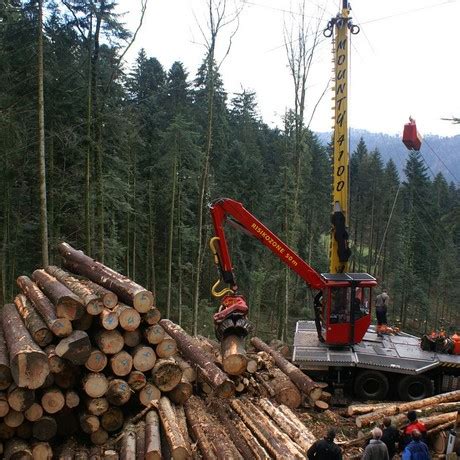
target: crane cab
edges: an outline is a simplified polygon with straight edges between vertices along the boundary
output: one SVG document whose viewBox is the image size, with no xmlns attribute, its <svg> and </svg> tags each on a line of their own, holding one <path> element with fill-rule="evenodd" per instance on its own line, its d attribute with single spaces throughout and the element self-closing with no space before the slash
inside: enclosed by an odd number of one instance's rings
<svg viewBox="0 0 460 460">
<path fill-rule="evenodd" d="M 330 345 L 336 346 L 351 345 L 361 342 L 371 323 L 371 310 L 372 288 L 377 285 L 376 279 L 367 273 L 340 273 L 336 274 L 321 274 L 325 282 L 326 286 L 323 290 L 323 323 L 325 330 L 325 342 Z"/>
<path fill-rule="evenodd" d="M 415 120 L 410 117 L 409 122 L 404 125 L 403 136 L 403 142 L 408 149 L 411 150 L 419 151 L 421 147 L 422 139 L 421 135 L 418 133 Z"/>
</svg>

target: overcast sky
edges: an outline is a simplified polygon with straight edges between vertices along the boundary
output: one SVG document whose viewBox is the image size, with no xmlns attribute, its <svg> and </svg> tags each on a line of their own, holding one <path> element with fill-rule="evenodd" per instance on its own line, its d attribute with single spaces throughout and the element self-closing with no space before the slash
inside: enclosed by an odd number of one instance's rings
<svg viewBox="0 0 460 460">
<path fill-rule="evenodd" d="M 460 117 L 460 69 L 458 23 L 460 16 L 460 0 L 351 0 L 353 22 L 361 27 L 361 33 L 352 37 L 349 85 L 349 125 L 353 128 L 399 135 L 410 114 L 415 119 L 421 134 L 460 135 L 460 127 L 440 118 Z M 222 65 L 221 70 L 225 88 L 230 97 L 243 89 L 255 91 L 261 116 L 267 124 L 281 126 L 284 111 L 293 106 L 293 86 L 288 69 L 283 34 L 284 24 L 292 24 L 297 18 L 299 0 L 227 0 L 229 4 L 243 5 L 239 28 L 234 38 L 230 53 Z M 174 61 L 182 61 L 192 79 L 205 54 L 204 42 L 198 23 L 206 30 L 206 0 L 149 0 L 143 26 L 133 47 L 127 57 L 131 63 L 142 46 L 150 57 L 156 57 L 167 71 Z M 332 74 L 331 40 L 324 38 L 317 49 L 307 95 L 307 118 L 323 93 Z M 308 2 L 307 13 L 312 28 L 322 16 L 322 28 L 339 10 L 339 0 L 313 0 Z M 327 90 L 312 119 L 311 128 L 316 131 L 330 131 L 332 124 L 332 92 Z M 119 11 L 129 11 L 125 18 L 128 27 L 133 31 L 139 18 L 139 0 L 119 0 Z M 220 38 L 219 59 L 223 54 L 223 46 L 228 44 L 228 36 L 224 33 Z"/>
</svg>

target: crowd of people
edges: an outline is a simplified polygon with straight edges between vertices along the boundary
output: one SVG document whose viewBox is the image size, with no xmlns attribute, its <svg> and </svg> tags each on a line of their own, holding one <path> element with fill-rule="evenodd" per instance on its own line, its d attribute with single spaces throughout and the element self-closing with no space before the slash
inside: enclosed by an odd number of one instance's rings
<svg viewBox="0 0 460 460">
<path fill-rule="evenodd" d="M 371 432 L 372 436 L 365 448 L 363 453 L 362 460 L 391 460 L 398 457 L 402 460 L 430 460 L 431 458 L 426 442 L 426 428 L 423 422 L 418 421 L 416 411 L 411 411 L 407 413 L 408 425 L 401 431 L 394 427 L 390 418 L 384 418 L 381 428 L 376 426 Z M 336 434 L 335 429 L 330 429 L 324 438 L 315 442 L 306 453 L 309 460 L 342 460 L 342 450 L 334 441 Z"/>
</svg>

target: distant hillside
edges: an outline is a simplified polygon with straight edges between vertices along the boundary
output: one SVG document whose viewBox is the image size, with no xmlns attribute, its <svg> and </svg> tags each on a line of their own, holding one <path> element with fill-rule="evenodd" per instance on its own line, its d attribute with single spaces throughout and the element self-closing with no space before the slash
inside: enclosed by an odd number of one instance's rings
<svg viewBox="0 0 460 460">
<path fill-rule="evenodd" d="M 429 167 L 428 174 L 432 176 L 431 171 L 435 174 L 441 171 L 448 182 L 454 182 L 459 186 L 460 176 L 460 135 L 452 137 L 442 137 L 430 135 L 424 137 L 421 150 L 421 154 Z M 361 137 L 363 138 L 369 151 L 376 149 L 381 153 L 382 160 L 386 163 L 390 157 L 396 164 L 401 174 L 407 158 L 408 151 L 403 144 L 400 136 L 377 133 L 373 133 L 363 130 L 351 129 L 350 144 L 352 153 L 355 149 Z M 316 133 L 320 141 L 325 145 L 330 141 L 330 133 Z"/>
</svg>

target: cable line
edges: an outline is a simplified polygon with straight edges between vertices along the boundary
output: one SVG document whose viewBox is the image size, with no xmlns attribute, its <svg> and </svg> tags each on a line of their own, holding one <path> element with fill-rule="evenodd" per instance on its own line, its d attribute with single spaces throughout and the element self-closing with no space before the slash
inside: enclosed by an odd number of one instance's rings
<svg viewBox="0 0 460 460">
<path fill-rule="evenodd" d="M 445 168 L 451 175 L 454 179 L 457 184 L 459 183 L 459 181 L 457 177 L 455 175 L 444 162 L 440 156 L 439 156 L 431 145 L 430 142 L 429 144 L 425 138 L 423 141 L 429 148 L 443 165 Z"/>
</svg>

